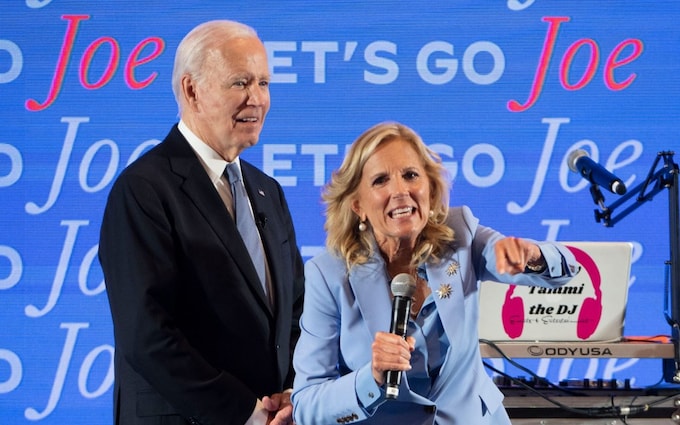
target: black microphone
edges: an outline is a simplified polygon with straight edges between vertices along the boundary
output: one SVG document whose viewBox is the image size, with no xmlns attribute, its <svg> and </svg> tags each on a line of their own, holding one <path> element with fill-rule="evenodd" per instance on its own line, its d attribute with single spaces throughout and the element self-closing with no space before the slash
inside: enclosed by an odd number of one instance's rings
<svg viewBox="0 0 680 425">
<path fill-rule="evenodd" d="M 393 278 L 390 286 L 393 296 L 391 326 L 390 327 L 390 333 L 396 334 L 406 338 L 408 319 L 412 302 L 411 298 L 416 288 L 416 283 L 413 277 L 405 272 L 397 275 Z M 399 387 L 401 380 L 401 371 L 386 371 L 386 399 L 396 399 L 399 393 Z"/>
<path fill-rule="evenodd" d="M 627 189 L 622 181 L 602 166 L 595 162 L 589 157 L 587 152 L 581 149 L 578 149 L 571 152 L 568 156 L 567 162 L 570 169 L 574 172 L 578 173 L 593 184 L 603 186 L 608 190 L 613 193 L 621 195 L 625 194 Z"/>
</svg>

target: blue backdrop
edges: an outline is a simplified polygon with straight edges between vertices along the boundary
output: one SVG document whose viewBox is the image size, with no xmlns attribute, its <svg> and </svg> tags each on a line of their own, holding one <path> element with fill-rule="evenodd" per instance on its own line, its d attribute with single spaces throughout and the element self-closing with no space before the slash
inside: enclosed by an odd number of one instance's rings
<svg viewBox="0 0 680 425">
<path fill-rule="evenodd" d="M 413 127 L 442 156 L 453 178 L 451 204 L 468 204 L 483 222 L 507 234 L 543 239 L 632 241 L 635 245 L 625 331 L 627 335 L 669 334 L 664 317 L 664 263 L 669 257 L 667 196 L 664 192 L 610 229 L 595 221 L 588 183 L 567 169 L 565 158 L 572 149 L 583 148 L 632 188 L 643 181 L 658 152 L 677 148 L 680 81 L 679 29 L 680 1 L 527 0 L 398 2 L 282 1 L 234 2 L 210 1 L 113 1 L 17 0 L 0 5 L 0 353 L 0 410 L 3 424 L 110 424 L 111 418 L 113 337 L 103 278 L 96 256 L 101 215 L 113 179 L 129 163 L 161 139 L 178 118 L 169 83 L 175 47 L 184 34 L 201 21 L 219 18 L 237 19 L 257 28 L 268 49 L 272 71 L 272 107 L 259 144 L 242 155 L 282 183 L 290 202 L 302 253 L 307 259 L 325 244 L 320 189 L 341 161 L 346 148 L 365 128 L 384 120 L 397 120 Z M 614 359 L 604 357 L 578 361 L 550 359 L 525 363 L 555 380 L 578 377 L 630 378 L 636 386 L 652 384 L 661 378 L 660 360 Z M 607 204 L 618 197 L 605 191 Z"/>
</svg>

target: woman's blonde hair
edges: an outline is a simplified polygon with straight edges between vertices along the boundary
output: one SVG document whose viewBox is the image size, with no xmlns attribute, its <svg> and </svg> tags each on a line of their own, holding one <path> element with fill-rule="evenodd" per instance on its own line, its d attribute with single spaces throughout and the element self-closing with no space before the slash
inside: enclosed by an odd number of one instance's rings
<svg viewBox="0 0 680 425">
<path fill-rule="evenodd" d="M 364 264 L 373 253 L 374 247 L 374 238 L 372 232 L 359 230 L 360 218 L 352 211 L 352 203 L 355 199 L 365 163 L 382 143 L 398 139 L 410 143 L 424 167 L 430 183 L 430 203 L 433 213 L 429 218 L 416 244 L 411 262 L 414 268 L 429 259 L 437 260 L 445 246 L 454 239 L 453 230 L 445 224 L 448 211 L 448 199 L 449 185 L 439 155 L 427 147 L 417 133 L 405 125 L 395 122 L 382 122 L 368 129 L 353 142 L 340 168 L 333 172 L 329 183 L 323 188 L 322 199 L 326 205 L 326 220 L 324 228 L 327 234 L 326 245 L 328 249 L 344 258 L 348 269 L 357 264 Z"/>
</svg>

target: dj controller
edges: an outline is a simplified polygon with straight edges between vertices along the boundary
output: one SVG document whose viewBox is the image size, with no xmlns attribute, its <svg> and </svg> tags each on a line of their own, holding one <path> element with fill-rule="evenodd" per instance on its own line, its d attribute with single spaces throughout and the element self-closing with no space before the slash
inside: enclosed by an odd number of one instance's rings
<svg viewBox="0 0 680 425">
<path fill-rule="evenodd" d="M 512 378 L 497 376 L 493 380 L 505 396 L 504 404 L 514 425 L 579 425 L 583 424 L 618 425 L 646 425 L 659 424 L 676 425 L 680 424 L 680 386 L 659 386 L 643 388 L 632 387 L 629 380 L 580 379 L 576 380 L 565 380 L 555 383 L 536 377 L 527 378 L 523 377 Z"/>
</svg>

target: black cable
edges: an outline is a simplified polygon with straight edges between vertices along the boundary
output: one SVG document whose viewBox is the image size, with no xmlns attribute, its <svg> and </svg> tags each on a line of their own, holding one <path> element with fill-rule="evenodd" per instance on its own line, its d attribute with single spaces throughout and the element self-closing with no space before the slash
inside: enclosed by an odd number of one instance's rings
<svg viewBox="0 0 680 425">
<path fill-rule="evenodd" d="M 544 394 L 535 388 L 520 380 L 510 378 L 519 385 L 557 407 L 565 411 L 589 417 L 602 418 L 606 418 L 614 416 L 620 418 L 635 415 L 649 410 L 654 405 L 664 402 L 680 393 L 664 397 L 649 403 L 638 405 L 604 407 L 588 408 L 574 408 L 559 402 Z M 496 373 L 507 377 L 507 375 L 486 362 L 483 362 L 484 366 Z"/>
<path fill-rule="evenodd" d="M 624 425 L 627 425 L 627 416 L 625 415 L 623 416 L 618 416 L 618 419 L 621 420 Z M 610 398 L 611 408 L 615 408 L 616 406 L 614 400 L 614 395 L 611 395 Z M 632 399 L 635 400 L 636 396 Z"/>
<path fill-rule="evenodd" d="M 515 361 L 504 353 L 500 347 L 492 341 L 484 339 L 479 339 L 479 342 L 486 344 L 492 348 L 498 353 L 507 361 L 512 365 L 531 376 L 538 382 L 552 388 L 573 396 L 585 396 L 582 393 L 559 386 L 553 383 L 545 378 L 538 375 L 533 371 Z M 498 372 L 500 375 L 515 381 L 516 379 L 502 372 Z"/>
</svg>

